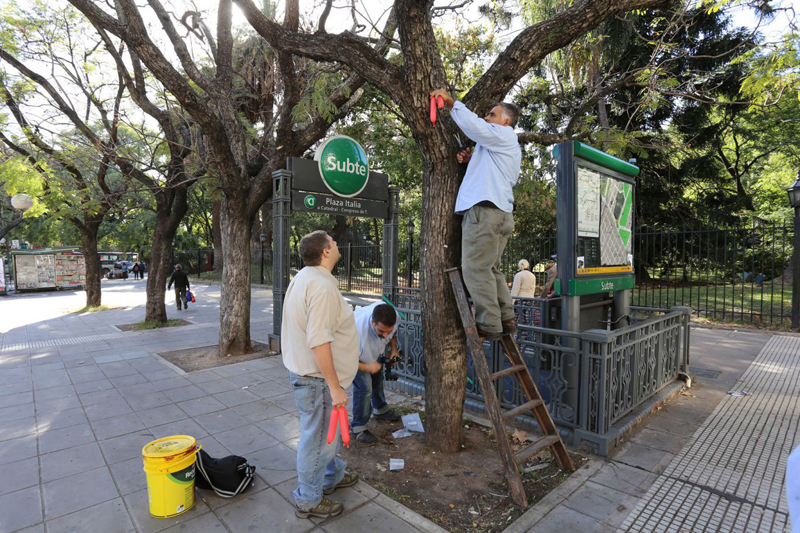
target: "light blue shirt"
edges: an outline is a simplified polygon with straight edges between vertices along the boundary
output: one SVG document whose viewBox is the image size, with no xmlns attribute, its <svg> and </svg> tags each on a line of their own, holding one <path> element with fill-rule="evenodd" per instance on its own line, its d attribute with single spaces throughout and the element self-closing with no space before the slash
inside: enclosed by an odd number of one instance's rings
<svg viewBox="0 0 800 533">
<path fill-rule="evenodd" d="M 451 111 L 450 115 L 466 136 L 477 143 L 473 152 L 464 178 L 461 184 L 456 201 L 455 212 L 462 213 L 481 201 L 488 200 L 507 213 L 513 212 L 513 186 L 517 183 L 520 172 L 522 155 L 517 135 L 512 127 L 488 123 L 471 111 L 461 101 L 456 101 Z"/>
<path fill-rule="evenodd" d="M 380 337 L 375 331 L 372 322 L 372 316 L 375 308 L 385 302 L 379 301 L 368 306 L 362 307 L 354 311 L 354 315 L 359 338 L 359 362 L 364 363 L 369 363 L 376 362 L 379 357 L 384 354 L 385 349 L 397 331 L 400 321 L 396 321 L 391 333 L 385 338 Z"/>
</svg>

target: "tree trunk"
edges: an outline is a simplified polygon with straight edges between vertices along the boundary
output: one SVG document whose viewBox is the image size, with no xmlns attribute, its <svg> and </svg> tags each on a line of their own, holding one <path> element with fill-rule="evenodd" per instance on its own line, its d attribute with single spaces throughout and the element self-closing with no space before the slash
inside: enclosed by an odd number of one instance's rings
<svg viewBox="0 0 800 533">
<path fill-rule="evenodd" d="M 374 241 L 376 245 L 381 245 L 381 235 L 379 230 L 379 226 L 378 219 L 372 219 L 372 221 L 374 232 Z M 378 268 L 382 268 L 382 254 L 380 249 L 376 255 L 377 265 Z"/>
<path fill-rule="evenodd" d="M 167 285 L 167 280 L 171 270 L 169 263 L 171 242 L 172 238 L 166 231 L 161 230 L 157 224 L 153 237 L 151 256 L 148 265 L 146 291 L 147 296 L 145 320 L 163 323 L 167 322 L 167 316 L 165 302 L 165 289 Z"/>
<path fill-rule="evenodd" d="M 240 197 L 231 199 L 227 194 L 222 203 L 220 211 L 222 246 L 222 252 L 225 258 L 222 273 L 220 313 L 219 356 L 240 355 L 251 352 L 250 331 L 250 309 L 251 303 L 250 280 L 250 244 L 252 220 L 247 214 L 245 194 Z"/>
<path fill-rule="evenodd" d="M 463 438 L 462 416 L 466 390 L 466 348 L 465 337 L 456 306 L 451 284 L 444 269 L 460 265 L 461 259 L 457 254 L 460 249 L 460 217 L 453 215 L 454 203 L 458 188 L 459 170 L 454 161 L 455 151 L 436 143 L 420 143 L 422 150 L 427 156 L 424 166 L 421 244 L 422 249 L 420 270 L 422 291 L 422 329 L 427 334 L 422 338 L 425 357 L 426 418 L 426 441 L 429 447 L 442 452 L 454 453 L 459 451 Z"/>
<path fill-rule="evenodd" d="M 86 278 L 84 287 L 86 292 L 86 307 L 97 307 L 101 305 L 101 279 L 102 275 L 100 261 L 97 244 L 97 230 L 99 226 L 99 222 L 95 224 L 85 224 L 89 227 L 80 228 L 81 238 L 81 248 L 84 258 L 85 264 Z"/>
<path fill-rule="evenodd" d="M 214 258 L 214 271 L 219 272 L 223 271 L 224 261 L 222 247 L 221 224 L 221 215 L 220 213 L 222 201 L 221 200 L 217 200 L 212 203 L 212 229 Z"/>
<path fill-rule="evenodd" d="M 342 215 L 336 215 L 334 218 L 335 222 L 331 231 L 332 237 L 337 243 L 340 250 L 343 250 L 346 246 L 348 242 L 348 230 L 347 217 Z"/>
<path fill-rule="evenodd" d="M 145 311 L 145 321 L 152 321 L 163 323 L 167 322 L 167 316 L 165 302 L 165 288 L 173 266 L 169 264 L 171 243 L 175 236 L 178 226 L 188 210 L 188 191 L 186 187 L 178 187 L 171 190 L 166 189 L 156 192 L 156 207 L 157 211 L 156 222 L 153 234 L 152 250 L 149 264 L 146 291 L 147 297 Z"/>
</svg>

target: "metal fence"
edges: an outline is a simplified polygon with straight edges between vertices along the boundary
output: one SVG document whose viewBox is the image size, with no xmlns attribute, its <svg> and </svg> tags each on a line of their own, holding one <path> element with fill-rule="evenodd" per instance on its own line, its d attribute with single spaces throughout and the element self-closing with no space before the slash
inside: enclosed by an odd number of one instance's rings
<svg viewBox="0 0 800 533">
<path fill-rule="evenodd" d="M 786 222 L 758 223 L 726 228 L 687 227 L 676 229 L 641 227 L 636 230 L 633 244 L 636 286 L 632 292 L 632 305 L 662 308 L 681 306 L 691 307 L 696 317 L 721 322 L 742 322 L 775 327 L 789 326 L 791 314 L 791 277 L 787 271 L 793 251 L 793 224 Z M 349 244 L 341 247 L 342 259 L 334 271 L 341 291 L 380 295 L 382 282 L 381 247 L 377 244 Z M 554 234 L 518 236 L 510 240 L 501 262 L 501 269 L 510 283 L 513 279 L 519 259 L 527 259 L 540 287 L 544 282 L 544 268 L 556 251 L 556 239 Z M 404 286 L 419 287 L 419 241 L 417 236 L 402 235 L 398 248 L 398 280 Z M 272 284 L 272 251 L 266 245 L 262 255 L 260 244 L 256 243 L 251 248 L 251 281 Z M 215 277 L 207 272 L 213 268 L 213 250 L 189 250 L 175 253 L 175 259 L 188 266 L 190 274 L 200 272 L 203 277 Z M 292 247 L 292 277 L 302 266 L 299 251 Z"/>
<path fill-rule="evenodd" d="M 794 230 L 791 222 L 775 223 L 755 223 L 739 227 L 721 228 L 686 227 L 669 231 L 652 228 L 639 228 L 635 236 L 634 254 L 637 282 L 633 295 L 633 304 L 660 308 L 678 305 L 691 307 L 697 316 L 725 322 L 740 322 L 769 325 L 788 325 L 790 321 L 792 288 L 791 276 L 787 272 L 793 251 Z"/>
<path fill-rule="evenodd" d="M 632 326 L 616 330 L 594 330 L 578 333 L 542 327 L 548 303 L 541 299 L 521 299 L 515 302 L 519 329 L 517 342 L 524 360 L 554 420 L 575 444 L 585 441 L 604 454 L 624 429 L 624 417 L 652 399 L 669 384 L 675 382 L 680 371 L 688 371 L 689 323 L 689 309 L 658 310 L 637 308 Z M 396 333 L 398 342 L 403 348 L 403 356 L 396 368 L 402 380 L 394 386 L 413 394 L 424 394 L 425 369 L 422 342 L 421 314 L 418 289 L 400 287 L 396 296 L 398 308 L 404 316 Z M 507 377 L 494 383 L 495 391 L 503 409 L 510 409 L 528 401 L 514 377 Z M 467 408 L 483 412 L 484 406 L 483 395 L 470 356 L 467 360 Z M 499 372 L 510 365 L 499 343 L 485 342 L 484 352 L 490 372 Z M 522 416 L 516 421 L 531 428 L 535 423 L 532 417 Z"/>
</svg>

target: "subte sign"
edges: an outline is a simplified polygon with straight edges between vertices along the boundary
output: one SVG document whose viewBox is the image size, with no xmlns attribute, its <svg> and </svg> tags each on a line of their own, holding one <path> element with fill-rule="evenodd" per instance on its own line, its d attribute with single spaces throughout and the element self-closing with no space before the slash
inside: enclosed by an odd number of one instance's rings
<svg viewBox="0 0 800 533">
<path fill-rule="evenodd" d="M 352 138 L 345 136 L 336 136 L 324 142 L 317 151 L 314 160 L 291 158 L 287 161 L 287 169 L 292 172 L 291 210 L 356 217 L 383 218 L 388 217 L 388 175 L 370 171 L 369 161 L 363 148 Z"/>
<path fill-rule="evenodd" d="M 320 175 L 327 188 L 335 195 L 343 197 L 356 197 L 365 187 L 369 179 L 369 163 L 365 151 L 355 140 L 346 136 L 335 136 L 324 142 L 317 151 L 315 159 L 318 159 Z"/>
</svg>

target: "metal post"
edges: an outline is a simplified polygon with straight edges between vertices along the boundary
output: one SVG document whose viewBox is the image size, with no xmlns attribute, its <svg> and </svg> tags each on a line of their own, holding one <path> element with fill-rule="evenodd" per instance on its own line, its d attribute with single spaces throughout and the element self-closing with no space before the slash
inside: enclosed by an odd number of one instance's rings
<svg viewBox="0 0 800 533">
<path fill-rule="evenodd" d="M 409 233 L 408 238 L 407 254 L 408 276 L 407 284 L 409 288 L 413 286 L 413 269 L 412 265 L 413 257 L 413 233 Z"/>
<path fill-rule="evenodd" d="M 395 301 L 398 274 L 398 233 L 399 211 L 399 187 L 390 187 L 388 201 L 388 213 L 383 225 L 383 244 L 382 283 L 383 295 L 390 299 L 391 301 Z"/>
<path fill-rule="evenodd" d="M 261 232 L 260 237 L 261 258 L 260 261 L 260 284 L 263 285 L 264 283 L 264 250 L 265 234 Z"/>
<path fill-rule="evenodd" d="M 580 332 L 580 314 L 581 296 L 566 296 L 564 292 L 569 280 L 575 277 L 575 266 L 577 225 L 576 208 L 574 201 L 576 187 L 573 160 L 573 142 L 558 144 L 557 187 L 557 216 L 559 223 L 557 227 L 557 276 L 560 281 L 562 293 L 562 315 L 561 328 L 567 331 Z M 580 365 L 579 356 L 570 356 L 564 355 L 562 370 L 566 385 L 564 416 L 577 424 L 585 414 L 581 412 L 586 406 L 579 406 L 578 382 Z M 566 346 L 573 349 L 579 355 L 581 347 L 578 338 L 566 337 L 562 340 Z"/>
<path fill-rule="evenodd" d="M 792 257 L 792 268 L 793 272 L 792 283 L 792 329 L 796 329 L 800 328 L 800 206 L 795 206 L 794 227 L 794 247 Z"/>
<path fill-rule="evenodd" d="M 631 295 L 632 291 L 630 289 L 614 291 L 613 296 L 612 322 L 611 329 L 614 330 L 623 328 L 631 325 L 630 308 Z"/>
<path fill-rule="evenodd" d="M 173 239 L 171 243 L 170 263 L 170 270 L 173 268 L 175 264 L 174 253 L 175 240 Z"/>
<path fill-rule="evenodd" d="M 201 277 L 201 253 L 200 248 L 197 248 L 197 269 L 198 279 L 202 278 Z"/>
<path fill-rule="evenodd" d="M 347 284 L 347 292 L 352 292 L 352 243 L 348 242 L 346 250 L 346 257 L 345 264 Z"/>
<path fill-rule="evenodd" d="M 292 171 L 283 169 L 273 172 L 273 294 L 273 332 L 269 339 L 270 351 L 280 352 L 280 339 L 283 301 L 289 282 L 290 263 L 289 240 L 291 229 L 291 189 Z"/>
</svg>

